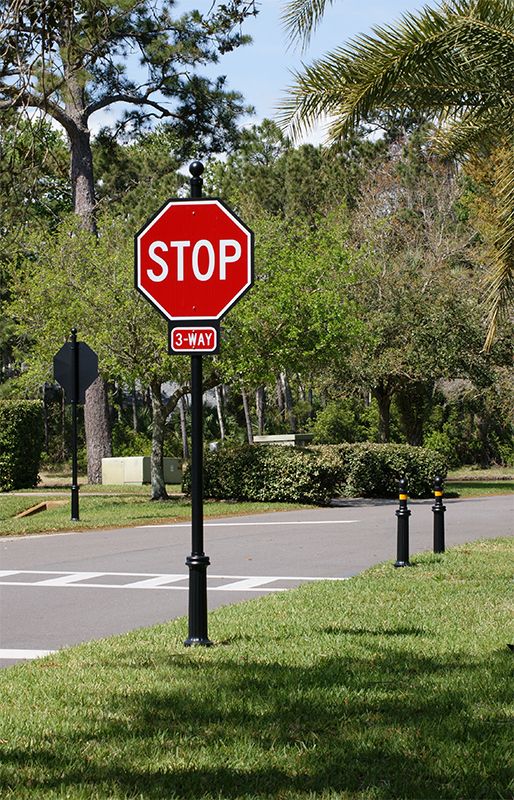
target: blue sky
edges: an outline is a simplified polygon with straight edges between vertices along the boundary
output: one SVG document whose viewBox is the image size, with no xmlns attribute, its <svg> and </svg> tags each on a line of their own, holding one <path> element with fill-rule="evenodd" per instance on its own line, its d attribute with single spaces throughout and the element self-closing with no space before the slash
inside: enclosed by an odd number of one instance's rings
<svg viewBox="0 0 514 800">
<path fill-rule="evenodd" d="M 308 63 L 359 33 L 367 31 L 374 25 L 392 23 L 405 12 L 418 10 L 428 3 L 423 0 L 334 0 L 333 6 L 329 6 L 322 23 L 312 38 L 309 48 L 303 53 L 298 49 L 288 49 L 286 36 L 281 24 L 280 16 L 283 0 L 260 0 L 260 14 L 254 19 L 249 19 L 244 29 L 253 37 L 253 44 L 241 48 L 222 57 L 216 66 L 202 72 L 209 75 L 226 74 L 229 87 L 241 91 L 247 102 L 254 106 L 256 111 L 255 117 L 247 122 L 257 122 L 266 117 L 273 117 L 278 102 L 292 81 L 291 70 L 300 69 L 302 62 Z M 179 0 L 176 10 L 197 8 L 203 11 L 210 7 L 212 0 Z M 306 137 L 312 141 L 318 141 L 323 137 L 320 129 Z"/>
</svg>

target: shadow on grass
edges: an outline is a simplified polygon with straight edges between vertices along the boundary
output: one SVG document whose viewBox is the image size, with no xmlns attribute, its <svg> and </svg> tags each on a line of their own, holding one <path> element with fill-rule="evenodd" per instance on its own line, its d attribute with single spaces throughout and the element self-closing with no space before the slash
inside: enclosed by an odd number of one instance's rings
<svg viewBox="0 0 514 800">
<path fill-rule="evenodd" d="M 376 629 L 343 627 L 335 625 L 331 625 L 322 629 L 322 632 L 332 634 L 342 635 L 375 636 L 424 636 L 428 634 L 422 627 L 409 627 L 387 628 Z"/>
<path fill-rule="evenodd" d="M 443 659 L 419 656 L 395 646 L 395 635 L 425 635 L 422 629 L 397 630 L 332 629 L 330 633 L 380 635 L 386 640 L 361 656 L 345 657 L 343 642 L 340 658 L 319 656 L 311 668 L 244 660 L 244 669 L 233 652 L 212 661 L 157 653 L 147 668 L 135 667 L 139 657 L 128 652 L 125 665 L 132 693 L 115 693 L 97 719 L 90 715 L 73 735 L 51 733 L 48 739 L 5 754 L 4 763 L 12 779 L 6 784 L 14 793 L 30 779 L 31 796 L 142 798 L 169 800 L 176 798 L 308 798 L 322 794 L 327 797 L 406 798 L 500 798 L 509 796 L 508 732 L 479 708 L 497 708 L 510 699 L 505 673 L 511 654 L 497 654 L 481 662 L 456 656 Z M 81 701 L 70 692 L 62 701 L 62 713 L 74 712 Z M 123 667 L 119 660 L 102 666 Z"/>
</svg>

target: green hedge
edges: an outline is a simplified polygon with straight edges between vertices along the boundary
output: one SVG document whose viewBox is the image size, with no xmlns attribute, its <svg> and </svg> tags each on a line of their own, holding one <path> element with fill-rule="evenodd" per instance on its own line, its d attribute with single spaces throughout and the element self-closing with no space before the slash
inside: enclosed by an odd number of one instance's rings
<svg viewBox="0 0 514 800">
<path fill-rule="evenodd" d="M 0 490 L 4 491 L 35 486 L 38 480 L 38 474 L 44 437 L 43 418 L 43 405 L 37 401 L 26 401 L 6 400 L 0 402 Z"/>
<path fill-rule="evenodd" d="M 357 443 L 353 444 L 313 446 L 307 449 L 273 446 L 252 446 L 224 447 L 217 451 L 206 453 L 204 459 L 204 496 L 215 499 L 261 501 L 286 501 L 325 505 L 336 496 L 393 497 L 398 495 L 398 481 L 400 477 L 406 478 L 409 494 L 415 497 L 431 495 L 434 476 L 439 475 L 444 478 L 447 470 L 444 458 L 437 452 L 405 445 Z M 190 494 L 191 487 L 190 469 L 185 469 L 182 491 Z"/>
<path fill-rule="evenodd" d="M 329 464 L 325 464 L 318 454 L 313 451 L 273 445 L 259 446 L 242 445 L 234 447 L 223 447 L 218 451 L 206 453 L 204 457 L 204 496 L 215 499 L 240 500 L 270 502 L 279 501 L 327 505 L 334 496 L 335 490 L 335 472 Z M 185 470 L 183 481 L 183 491 L 189 494 L 191 489 L 191 479 L 189 465 Z"/>
<path fill-rule="evenodd" d="M 445 479 L 447 472 L 447 461 L 441 453 L 424 448 L 397 444 L 355 443 L 357 444 L 323 445 L 312 448 L 317 451 L 321 458 L 336 471 L 335 480 L 338 494 L 347 497 L 395 497 L 398 493 L 398 481 L 401 476 L 406 479 L 409 495 L 413 497 L 431 496 L 434 477 L 438 475 Z"/>
</svg>

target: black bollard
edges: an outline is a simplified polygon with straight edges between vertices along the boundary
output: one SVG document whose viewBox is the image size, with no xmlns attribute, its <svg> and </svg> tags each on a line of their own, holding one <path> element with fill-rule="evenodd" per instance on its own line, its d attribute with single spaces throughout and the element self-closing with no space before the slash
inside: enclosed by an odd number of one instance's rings
<svg viewBox="0 0 514 800">
<path fill-rule="evenodd" d="M 408 497 L 406 480 L 402 478 L 399 482 L 399 507 L 396 511 L 397 521 L 397 560 L 394 565 L 396 567 L 403 567 L 410 566 L 409 557 L 409 517 L 411 513 L 407 506 Z"/>
<path fill-rule="evenodd" d="M 441 477 L 434 478 L 434 504 L 432 510 L 434 515 L 433 538 L 433 549 L 434 553 L 443 553 L 445 550 L 445 532 L 444 515 L 446 507 L 443 503 L 443 482 Z"/>
</svg>

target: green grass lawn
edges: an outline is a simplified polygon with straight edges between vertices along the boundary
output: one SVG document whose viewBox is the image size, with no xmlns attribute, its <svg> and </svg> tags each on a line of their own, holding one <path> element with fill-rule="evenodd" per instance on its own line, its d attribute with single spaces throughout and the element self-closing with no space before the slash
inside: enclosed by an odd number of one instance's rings
<svg viewBox="0 0 514 800">
<path fill-rule="evenodd" d="M 486 468 L 482 468 L 477 465 L 466 465 L 456 469 L 450 470 L 448 474 L 448 480 L 463 481 L 461 480 L 482 481 L 507 480 L 514 481 L 514 467 L 501 467 L 497 466 Z"/>
<path fill-rule="evenodd" d="M 148 486 L 145 496 L 91 496 L 80 494 L 80 521 L 75 523 L 70 521 L 70 507 L 69 492 L 67 498 L 59 496 L 58 499 L 65 501 L 64 505 L 46 510 L 31 516 L 15 519 L 14 515 L 44 501 L 57 499 L 56 493 L 46 492 L 36 497 L 27 495 L 22 496 L 0 495 L 0 536 L 7 536 L 33 533 L 72 530 L 82 530 L 140 525 L 163 522 L 172 522 L 191 519 L 191 507 L 189 498 L 174 498 L 164 502 L 153 502 L 148 499 Z M 259 513 L 263 511 L 280 511 L 303 507 L 286 503 L 239 503 L 215 501 L 205 501 L 204 506 L 204 517 L 229 516 L 244 514 Z"/>
<path fill-rule="evenodd" d="M 509 494 L 514 492 L 514 481 L 505 480 L 487 481 L 482 480 L 478 481 L 471 481 L 467 480 L 463 481 L 448 480 L 445 485 L 445 495 L 449 497 L 476 497 L 494 495 Z"/>
<path fill-rule="evenodd" d="M 389 562 L 346 582 L 324 582 L 211 612 L 209 633 L 215 648 L 184 649 L 185 619 L 75 648 L 0 672 L 0 793 L 3 799 L 48 798 L 190 800 L 292 800 L 360 800 L 512 797 L 512 652 L 506 647 L 513 639 L 510 597 L 514 554 L 511 540 L 480 542 L 449 550 L 444 556 L 416 555 L 412 569 L 395 570 Z"/>
</svg>

